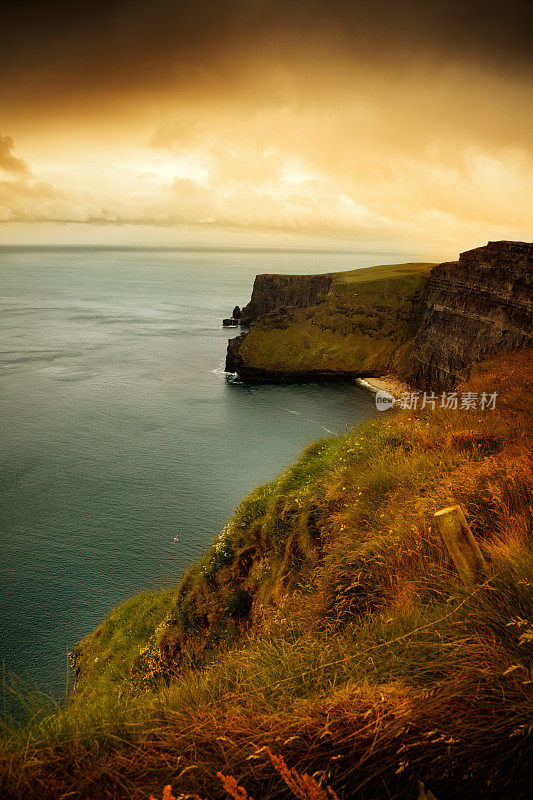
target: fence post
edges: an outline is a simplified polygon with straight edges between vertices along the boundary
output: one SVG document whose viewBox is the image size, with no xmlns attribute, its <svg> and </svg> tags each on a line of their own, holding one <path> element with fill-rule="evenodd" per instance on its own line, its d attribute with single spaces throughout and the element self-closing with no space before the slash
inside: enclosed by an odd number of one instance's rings
<svg viewBox="0 0 533 800">
<path fill-rule="evenodd" d="M 467 585 L 484 579 L 487 573 L 487 565 L 465 517 L 460 504 L 444 508 L 434 514 L 439 532 L 452 558 L 462 580 Z"/>
</svg>

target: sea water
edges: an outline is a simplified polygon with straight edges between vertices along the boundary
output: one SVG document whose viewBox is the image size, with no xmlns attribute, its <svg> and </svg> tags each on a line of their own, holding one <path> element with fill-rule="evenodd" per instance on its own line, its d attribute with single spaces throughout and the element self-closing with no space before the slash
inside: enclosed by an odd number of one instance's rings
<svg viewBox="0 0 533 800">
<path fill-rule="evenodd" d="M 59 697 L 65 689 L 67 651 L 104 618 L 111 608 L 135 593 L 171 586 L 206 549 L 248 490 L 275 477 L 310 441 L 341 432 L 376 413 L 372 394 L 352 383 L 251 386 L 229 380 L 223 371 L 227 339 L 238 332 L 221 328 L 221 320 L 249 299 L 256 272 L 314 273 L 396 261 L 397 256 L 339 252 L 61 248 L 0 248 L 0 399 L 1 427 L 0 662 L 20 677 Z"/>
</svg>

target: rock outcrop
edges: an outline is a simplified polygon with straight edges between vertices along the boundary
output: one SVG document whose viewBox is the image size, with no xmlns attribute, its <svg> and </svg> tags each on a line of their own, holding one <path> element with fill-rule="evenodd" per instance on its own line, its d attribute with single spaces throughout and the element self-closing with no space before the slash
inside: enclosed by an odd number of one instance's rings
<svg viewBox="0 0 533 800">
<path fill-rule="evenodd" d="M 252 321 L 250 332 L 229 341 L 225 371 L 237 373 L 242 379 L 252 382 L 278 382 L 345 379 L 382 374 L 392 367 L 394 354 L 412 335 L 411 320 L 431 265 L 424 263 L 380 266 L 318 276 L 258 276 L 255 283 L 252 309 L 270 309 Z M 320 291 L 329 287 L 328 293 Z"/>
<path fill-rule="evenodd" d="M 531 343 L 533 338 L 533 243 L 499 241 L 462 253 L 457 261 L 435 265 L 400 265 L 313 276 L 260 275 L 256 277 L 251 301 L 242 311 L 243 318 L 253 323 L 250 332 L 229 341 L 226 369 L 249 381 L 278 381 L 345 378 L 395 373 L 399 378 L 423 389 L 453 388 L 458 380 L 466 376 L 471 365 L 499 351 L 519 348 Z"/>
<path fill-rule="evenodd" d="M 460 378 L 467 374 L 471 365 L 499 351 L 519 348 L 533 342 L 533 243 L 499 241 L 462 253 L 457 262 L 447 262 L 433 268 L 424 290 L 416 333 L 409 348 L 403 377 L 421 388 L 453 387 Z"/>
<path fill-rule="evenodd" d="M 243 361 L 239 353 L 239 349 L 247 333 L 241 333 L 241 334 L 228 340 L 227 354 L 226 355 L 225 371 L 229 373 L 242 373 Z"/>
<path fill-rule="evenodd" d="M 251 300 L 241 311 L 241 318 L 244 323 L 249 323 L 266 314 L 278 308 L 285 306 L 297 308 L 303 308 L 315 305 L 323 294 L 327 294 L 331 288 L 333 281 L 333 275 L 309 275 L 303 276 L 262 274 L 255 277 Z"/>
</svg>

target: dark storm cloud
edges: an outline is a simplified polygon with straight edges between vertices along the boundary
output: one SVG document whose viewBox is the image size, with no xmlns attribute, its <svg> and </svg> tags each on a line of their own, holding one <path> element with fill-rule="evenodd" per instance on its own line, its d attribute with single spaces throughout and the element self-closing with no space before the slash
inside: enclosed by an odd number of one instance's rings
<svg viewBox="0 0 533 800">
<path fill-rule="evenodd" d="M 170 88 L 176 92 L 222 90 L 247 85 L 246 62 L 261 59 L 266 72 L 272 66 L 294 70 L 301 59 L 323 60 L 331 68 L 333 60 L 394 70 L 416 61 L 444 65 L 459 62 L 469 62 L 502 75 L 528 74 L 532 68 L 533 3 L 522 0 L 377 0 L 368 3 L 357 0 L 197 0 L 193 2 L 170 0 L 104 0 L 48 3 L 20 0 L 4 10 L 0 38 L 0 65 L 5 99 L 15 104 L 53 102 L 59 97 L 82 99 L 86 94 Z"/>
<path fill-rule="evenodd" d="M 17 176 L 24 177 L 28 176 L 30 173 L 28 166 L 24 160 L 13 155 L 13 139 L 9 136 L 4 136 L 0 134 L 0 168 L 6 172 L 11 173 Z"/>
</svg>

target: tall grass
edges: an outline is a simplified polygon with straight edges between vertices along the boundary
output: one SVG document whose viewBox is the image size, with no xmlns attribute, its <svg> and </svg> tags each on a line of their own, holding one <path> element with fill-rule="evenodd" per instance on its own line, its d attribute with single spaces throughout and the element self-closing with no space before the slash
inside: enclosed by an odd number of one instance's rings
<svg viewBox="0 0 533 800">
<path fill-rule="evenodd" d="M 499 391 L 499 412 L 396 413 L 308 447 L 294 466 L 244 501 L 210 552 L 192 568 L 177 591 L 130 600 L 82 643 L 76 655 L 81 672 L 77 691 L 67 707 L 37 711 L 23 728 L 5 724 L 2 735 L 0 796 L 8 798 L 147 798 L 171 784 L 176 795 L 196 794 L 210 800 L 228 795 L 217 773 L 230 777 L 255 800 L 286 797 L 291 788 L 268 753 L 283 757 L 296 784 L 305 774 L 317 800 L 330 784 L 340 798 L 416 798 L 420 780 L 440 799 L 529 797 L 533 723 L 533 584 L 530 409 L 524 399 L 530 388 L 531 355 L 520 353 L 481 367 L 468 384 L 473 391 Z M 467 589 L 461 584 L 431 522 L 436 509 L 461 502 L 490 568 L 486 583 Z"/>
</svg>

